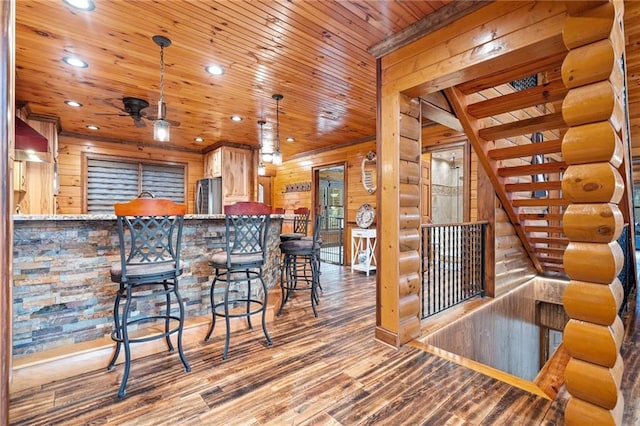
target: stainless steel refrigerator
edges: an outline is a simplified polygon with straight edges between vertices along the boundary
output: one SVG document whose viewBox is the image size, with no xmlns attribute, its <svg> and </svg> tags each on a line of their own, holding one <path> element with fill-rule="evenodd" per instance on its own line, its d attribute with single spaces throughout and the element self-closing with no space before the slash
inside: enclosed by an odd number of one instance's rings
<svg viewBox="0 0 640 426">
<path fill-rule="evenodd" d="M 196 186 L 195 201 L 196 205 L 195 206 L 196 214 L 222 214 L 222 178 L 206 178 L 198 180 Z"/>
</svg>

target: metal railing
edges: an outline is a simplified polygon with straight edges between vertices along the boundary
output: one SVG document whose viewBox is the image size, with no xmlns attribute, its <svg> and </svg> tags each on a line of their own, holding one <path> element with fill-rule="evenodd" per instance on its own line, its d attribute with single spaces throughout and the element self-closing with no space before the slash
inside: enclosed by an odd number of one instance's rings
<svg viewBox="0 0 640 426">
<path fill-rule="evenodd" d="M 486 223 L 464 223 L 462 224 L 430 225 L 422 225 L 422 319 L 427 318 L 475 296 L 484 296 L 485 289 L 484 268 L 484 260 Z"/>
<path fill-rule="evenodd" d="M 320 252 L 320 261 L 334 264 L 343 265 L 344 250 L 343 239 L 343 218 L 339 217 L 326 217 L 323 221 L 320 233 L 322 244 Z"/>
<path fill-rule="evenodd" d="M 634 253 L 631 252 L 631 244 L 629 239 L 634 237 L 635 230 L 630 228 L 629 224 L 625 224 L 620 236 L 617 241 L 623 251 L 624 257 L 624 264 L 618 276 L 623 288 L 623 299 L 618 312 L 618 314 L 621 318 L 627 310 L 629 303 L 629 296 L 634 292 L 636 285 L 636 281 L 633 274 L 634 269 L 631 263 L 636 261 Z"/>
</svg>

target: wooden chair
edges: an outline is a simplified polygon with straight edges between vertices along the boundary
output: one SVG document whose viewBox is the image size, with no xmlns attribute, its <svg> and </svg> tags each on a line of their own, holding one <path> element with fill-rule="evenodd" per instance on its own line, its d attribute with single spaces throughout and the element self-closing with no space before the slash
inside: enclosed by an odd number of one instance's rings
<svg viewBox="0 0 640 426">
<path fill-rule="evenodd" d="M 164 338 L 170 351 L 175 351 L 170 336 L 176 333 L 179 356 L 187 373 L 192 370 L 185 357 L 182 346 L 182 336 L 184 321 L 184 305 L 178 290 L 178 278 L 183 272 L 180 259 L 182 230 L 186 206 L 167 199 L 149 198 L 138 198 L 126 203 L 115 204 L 120 248 L 120 261 L 112 265 L 110 272 L 112 281 L 119 284 L 114 306 L 114 329 L 111 336 L 117 345 L 107 369 L 113 370 L 122 346 L 125 354 L 124 373 L 117 397 L 123 398 L 130 370 L 131 356 L 130 344 Z M 161 323 L 163 332 L 134 338 L 129 336 L 129 327 L 137 328 L 144 323 Z M 177 301 L 178 313 L 171 313 L 172 294 Z M 161 306 L 160 310 L 144 311 L 147 307 Z M 143 311 L 138 314 L 134 316 L 134 311 Z M 153 302 L 145 303 L 150 298 Z"/>
<path fill-rule="evenodd" d="M 211 285 L 210 296 L 212 315 L 212 322 L 204 341 L 209 341 L 215 327 L 216 317 L 224 317 L 226 325 L 226 335 L 223 359 L 227 359 L 230 339 L 230 318 L 246 317 L 249 329 L 253 329 L 250 316 L 261 313 L 263 331 L 268 345 L 272 346 L 272 342 L 266 328 L 266 314 L 268 289 L 263 278 L 263 268 L 266 262 L 267 254 L 267 238 L 270 221 L 271 208 L 263 203 L 253 202 L 239 202 L 233 205 L 225 206 L 225 225 L 227 238 L 224 251 L 213 254 L 210 264 L 215 270 L 215 276 Z M 220 283 L 224 285 L 223 298 L 219 301 L 215 301 L 215 287 Z M 259 281 L 261 287 L 256 293 L 252 292 L 252 285 L 254 281 Z M 236 293 L 232 294 L 232 288 Z"/>
</svg>

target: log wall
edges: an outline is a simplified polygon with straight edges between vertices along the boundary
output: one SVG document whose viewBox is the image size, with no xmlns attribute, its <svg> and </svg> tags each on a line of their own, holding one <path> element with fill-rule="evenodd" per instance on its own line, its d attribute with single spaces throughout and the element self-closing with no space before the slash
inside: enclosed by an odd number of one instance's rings
<svg viewBox="0 0 640 426">
<path fill-rule="evenodd" d="M 620 153 L 629 149 L 623 149 L 626 127 L 624 120 L 624 80 L 621 65 L 624 52 L 623 1 L 598 3 L 591 3 L 587 10 L 579 3 L 568 2 L 568 15 L 564 23 L 563 37 L 566 47 L 570 50 L 562 65 L 562 80 L 569 90 L 562 107 L 563 120 L 570 126 L 563 140 L 563 155 L 569 165 L 562 179 L 562 192 L 571 202 L 564 215 L 563 229 L 570 242 L 564 254 L 564 267 L 571 280 L 564 295 L 565 309 L 570 319 L 564 330 L 564 345 L 571 357 L 565 370 L 565 384 L 570 396 L 565 409 L 565 420 L 568 425 L 596 424 L 601 425 L 622 425 L 624 402 L 620 388 L 623 368 L 620 352 L 624 331 L 621 320 L 617 315 L 622 299 L 621 284 L 617 277 L 625 259 L 617 240 L 623 229 L 623 215 L 619 207 L 624 193 L 625 182 L 618 169 L 622 161 Z"/>
</svg>

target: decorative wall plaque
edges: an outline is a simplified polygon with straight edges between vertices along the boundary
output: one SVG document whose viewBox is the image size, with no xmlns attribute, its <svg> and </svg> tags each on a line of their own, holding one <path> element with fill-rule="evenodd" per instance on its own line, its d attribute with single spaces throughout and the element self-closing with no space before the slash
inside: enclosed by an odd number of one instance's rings
<svg viewBox="0 0 640 426">
<path fill-rule="evenodd" d="M 298 183 L 288 184 L 285 187 L 285 192 L 289 193 L 290 192 L 301 192 L 310 191 L 311 189 L 311 182 L 302 182 Z"/>
</svg>

